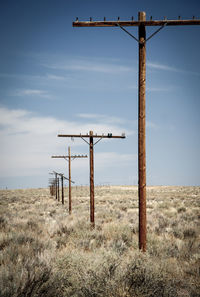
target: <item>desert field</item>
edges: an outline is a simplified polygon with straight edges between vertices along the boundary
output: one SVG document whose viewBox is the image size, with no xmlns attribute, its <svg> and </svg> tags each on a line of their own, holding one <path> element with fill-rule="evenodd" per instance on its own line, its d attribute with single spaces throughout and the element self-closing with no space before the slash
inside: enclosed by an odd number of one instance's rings
<svg viewBox="0 0 200 297">
<path fill-rule="evenodd" d="M 90 229 L 89 214 L 89 187 L 72 187 L 72 214 L 68 215 L 68 189 L 65 189 L 65 205 L 50 195 L 49 189 L 4 190 L 0 190 L 0 296 L 5 297 L 35 296 L 62 297 L 66 296 L 73 297 L 132 297 L 196 297 L 200 295 L 200 187 L 147 187 L 147 252 L 143 253 L 138 250 L 138 196 L 137 187 L 131 186 L 103 186 L 95 187 L 95 229 Z"/>
</svg>

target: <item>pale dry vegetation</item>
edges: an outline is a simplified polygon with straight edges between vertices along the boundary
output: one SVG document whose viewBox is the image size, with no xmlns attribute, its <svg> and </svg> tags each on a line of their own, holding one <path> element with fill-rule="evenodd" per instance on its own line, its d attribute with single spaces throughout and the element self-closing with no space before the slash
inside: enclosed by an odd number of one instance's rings
<svg viewBox="0 0 200 297">
<path fill-rule="evenodd" d="M 138 208 L 137 187 L 110 187 L 95 187 L 96 229 L 92 230 L 89 223 L 89 189 L 85 187 L 74 187 L 72 194 L 72 216 L 68 215 L 67 197 L 64 206 L 53 197 L 49 197 L 49 189 L 12 190 L 4 190 L 0 191 L 0 288 L 0 296 L 6 297 L 33 296 L 64 297 L 62 296 L 91 297 L 99 296 L 104 297 L 166 297 L 195 297 L 200 296 L 200 287 L 199 283 L 200 271 L 200 241 L 200 211 L 200 187 L 149 187 L 147 191 L 148 239 L 148 250 L 145 254 L 138 251 Z"/>
</svg>

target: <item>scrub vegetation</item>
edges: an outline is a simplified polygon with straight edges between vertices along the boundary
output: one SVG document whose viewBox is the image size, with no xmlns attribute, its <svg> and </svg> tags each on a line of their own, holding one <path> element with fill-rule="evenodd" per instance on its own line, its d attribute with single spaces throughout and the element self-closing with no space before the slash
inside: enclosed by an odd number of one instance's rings
<svg viewBox="0 0 200 297">
<path fill-rule="evenodd" d="M 0 296 L 5 297 L 37 296 L 60 297 L 101 297 L 195 297 L 200 296 L 200 240 L 200 187 L 147 187 L 148 249 L 146 253 L 138 252 L 138 207 L 137 188 L 133 186 L 104 186 L 95 188 L 95 229 L 90 229 L 89 218 L 89 187 L 72 187 L 72 216 L 68 215 L 67 193 L 66 189 L 64 206 L 49 195 L 49 189 L 5 190 L 0 190 Z"/>
</svg>

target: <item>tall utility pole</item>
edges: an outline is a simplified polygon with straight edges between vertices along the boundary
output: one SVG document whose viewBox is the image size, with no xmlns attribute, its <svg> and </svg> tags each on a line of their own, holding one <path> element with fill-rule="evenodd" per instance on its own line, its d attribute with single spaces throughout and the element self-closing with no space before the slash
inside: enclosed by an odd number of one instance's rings
<svg viewBox="0 0 200 297">
<path fill-rule="evenodd" d="M 71 214 L 72 210 L 71 195 L 71 154 L 70 147 L 68 147 L 68 153 L 69 159 L 68 157 L 69 164 L 68 168 L 69 166 L 69 214 Z"/>
<path fill-rule="evenodd" d="M 72 212 L 72 204 L 71 185 L 71 161 L 78 158 L 87 158 L 87 155 L 71 155 L 71 151 L 69 146 L 68 149 L 68 155 L 64 156 L 52 156 L 52 158 L 62 158 L 68 161 L 69 164 L 68 169 L 68 173 L 69 189 L 69 214 L 73 213 Z"/>
<path fill-rule="evenodd" d="M 92 228 L 96 227 L 95 226 L 94 207 L 94 145 L 96 145 L 101 139 L 106 138 L 125 138 L 125 134 L 123 134 L 120 136 L 113 136 L 112 133 L 108 133 L 107 135 L 102 134 L 102 135 L 93 134 L 93 131 L 90 131 L 89 134 L 82 135 L 82 134 L 77 135 L 71 134 L 59 134 L 58 137 L 62 137 L 81 138 L 89 145 L 90 149 L 89 148 L 90 154 L 90 220 Z M 98 139 L 94 144 L 94 138 L 98 138 Z M 89 138 L 89 143 L 88 141 L 84 138 Z"/>
<path fill-rule="evenodd" d="M 139 28 L 139 70 L 138 89 L 139 87 L 138 98 L 139 103 L 138 106 L 138 155 L 139 153 L 138 160 L 138 174 L 139 178 L 138 180 L 139 202 L 139 248 L 145 251 L 146 249 L 146 144 L 145 146 L 146 139 L 145 134 L 146 136 L 146 130 L 145 123 L 146 125 L 145 104 L 145 97 L 146 75 L 146 30 L 144 25 L 140 25 Z M 139 21 L 146 21 L 146 16 L 144 12 L 140 12 L 139 15 Z"/>
<path fill-rule="evenodd" d="M 132 16 L 132 20 L 128 21 L 120 21 L 120 18 L 116 21 L 106 21 L 105 17 L 103 21 L 92 21 L 92 17 L 89 21 L 79 21 L 77 17 L 76 21 L 72 23 L 74 27 L 119 27 L 124 31 L 130 36 L 138 42 L 139 46 L 139 74 L 138 97 L 139 102 L 138 127 L 138 172 L 139 180 L 138 184 L 139 202 L 139 247 L 142 251 L 146 252 L 146 159 L 145 136 L 145 92 L 146 70 L 146 42 L 150 39 L 162 29 L 166 26 L 172 26 L 195 25 L 200 25 L 200 21 L 194 18 L 189 20 L 180 20 L 180 16 L 178 20 L 167 20 L 166 18 L 163 20 L 152 20 L 152 16 L 147 22 L 145 12 L 138 12 L 138 21 L 135 21 Z M 161 26 L 156 31 L 147 38 L 146 37 L 146 26 Z M 138 27 L 138 38 L 134 36 L 123 27 L 134 26 Z"/>
<path fill-rule="evenodd" d="M 89 139 L 90 159 L 90 221 L 93 228 L 95 225 L 95 220 L 94 215 L 95 217 L 94 211 L 95 213 L 94 193 L 94 148 L 93 135 L 93 131 L 90 131 L 89 135 Z"/>
</svg>

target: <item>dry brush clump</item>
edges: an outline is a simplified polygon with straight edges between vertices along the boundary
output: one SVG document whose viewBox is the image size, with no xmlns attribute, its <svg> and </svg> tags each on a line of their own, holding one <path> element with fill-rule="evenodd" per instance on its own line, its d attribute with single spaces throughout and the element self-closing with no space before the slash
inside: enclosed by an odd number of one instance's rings
<svg viewBox="0 0 200 297">
<path fill-rule="evenodd" d="M 72 216 L 68 214 L 67 198 L 64 206 L 49 195 L 49 190 L 43 189 L 1 191 L 0 207 L 0 296 L 5 297 L 35 296 L 86 297 L 104 296 L 113 297 L 176 297 L 196 297 L 200 295 L 199 277 L 200 273 L 199 213 L 200 187 L 149 187 L 147 192 L 148 236 L 148 250 L 145 254 L 138 251 L 138 228 L 137 187 L 117 187 L 96 187 L 95 192 L 96 222 L 96 229 L 91 229 L 89 222 L 89 187 L 72 187 Z"/>
</svg>

